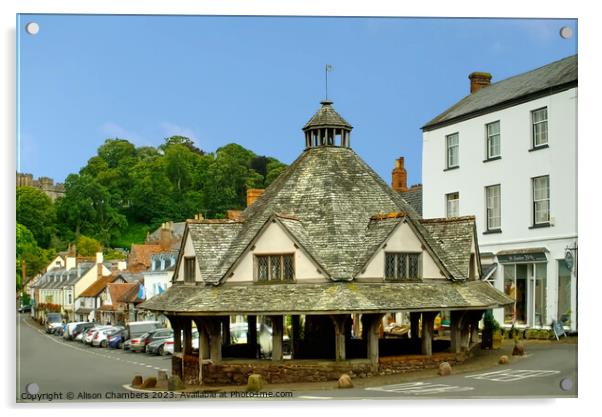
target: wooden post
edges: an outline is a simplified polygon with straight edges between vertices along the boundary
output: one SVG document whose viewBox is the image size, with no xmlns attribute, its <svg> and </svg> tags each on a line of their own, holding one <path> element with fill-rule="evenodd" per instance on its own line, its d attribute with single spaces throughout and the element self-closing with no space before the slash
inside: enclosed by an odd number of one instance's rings
<svg viewBox="0 0 602 417">
<path fill-rule="evenodd" d="M 283 360 L 283 349 L 282 345 L 283 337 L 283 316 L 271 316 L 272 324 L 272 360 Z"/>
<path fill-rule="evenodd" d="M 222 318 L 222 343 L 223 345 L 227 345 L 231 343 L 230 330 L 230 316 L 226 316 Z"/>
<path fill-rule="evenodd" d="M 182 340 L 181 329 L 182 329 L 180 321 L 178 317 L 172 316 L 167 317 L 169 318 L 171 325 L 174 331 L 174 353 L 180 353 L 182 350 Z"/>
<path fill-rule="evenodd" d="M 221 328 L 220 319 L 216 317 L 212 317 L 207 320 L 206 326 L 209 333 L 210 353 L 210 359 L 215 363 L 220 362 L 222 358 Z"/>
<path fill-rule="evenodd" d="M 462 330 L 465 324 L 465 311 L 451 311 L 451 317 L 450 315 L 451 323 L 450 331 L 451 341 L 451 345 L 450 349 L 452 353 L 458 353 L 461 351 L 462 341 Z"/>
<path fill-rule="evenodd" d="M 346 359 L 345 340 L 345 330 L 347 319 L 347 315 L 330 315 L 334 325 L 335 335 L 335 361 L 343 361 Z"/>
<path fill-rule="evenodd" d="M 248 335 L 247 342 L 251 349 L 252 349 L 253 355 L 252 357 L 255 359 L 257 358 L 258 349 L 257 348 L 257 315 L 247 315 L 248 329 Z"/>
<path fill-rule="evenodd" d="M 199 318 L 195 318 L 194 321 L 196 325 L 198 331 L 199 345 L 199 355 L 202 355 L 202 359 L 209 359 L 210 350 L 210 346 L 209 337 L 205 324 L 205 319 Z"/>
<path fill-rule="evenodd" d="M 373 372 L 378 371 L 379 351 L 379 331 L 382 314 L 363 314 L 362 319 L 363 333 L 366 337 L 367 349 L 367 356 L 370 362 L 371 368 Z"/>
<path fill-rule="evenodd" d="M 434 322 L 437 312 L 423 312 L 422 315 L 422 335 L 421 339 L 422 343 L 422 348 L 421 350 L 423 355 L 430 356 L 432 355 L 432 343 L 434 331 Z"/>
<path fill-rule="evenodd" d="M 416 340 L 418 340 L 420 335 L 419 334 L 419 325 L 420 317 L 421 313 L 417 312 L 411 312 L 410 315 L 410 331 L 411 339 Z"/>
<path fill-rule="evenodd" d="M 182 320 L 183 330 L 183 334 L 184 342 L 183 351 L 186 356 L 192 354 L 192 320 L 187 317 Z"/>
<path fill-rule="evenodd" d="M 291 319 L 292 332 L 291 355 L 294 360 L 298 354 L 300 343 L 300 315 L 292 315 Z"/>
</svg>

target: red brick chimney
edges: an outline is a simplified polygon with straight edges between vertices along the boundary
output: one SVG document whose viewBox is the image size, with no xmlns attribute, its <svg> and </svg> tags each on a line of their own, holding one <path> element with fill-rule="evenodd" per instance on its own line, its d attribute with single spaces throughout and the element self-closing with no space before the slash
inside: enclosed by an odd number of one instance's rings
<svg viewBox="0 0 602 417">
<path fill-rule="evenodd" d="M 492 76 L 490 73 L 482 72 L 472 72 L 468 77 L 470 81 L 470 93 L 472 94 L 478 91 L 483 88 L 487 87 L 491 84 L 491 80 Z"/>
<path fill-rule="evenodd" d="M 407 173 L 404 167 L 404 157 L 399 157 L 395 163 L 395 167 L 392 172 L 392 187 L 393 191 L 402 192 L 407 191 Z"/>
<path fill-rule="evenodd" d="M 159 243 L 161 247 L 162 250 L 165 251 L 169 250 L 171 246 L 172 237 L 171 228 L 171 222 L 166 222 L 162 224 L 160 232 L 160 238 Z"/>
<path fill-rule="evenodd" d="M 247 189 L 247 207 L 251 205 L 264 193 L 265 189 Z"/>
</svg>

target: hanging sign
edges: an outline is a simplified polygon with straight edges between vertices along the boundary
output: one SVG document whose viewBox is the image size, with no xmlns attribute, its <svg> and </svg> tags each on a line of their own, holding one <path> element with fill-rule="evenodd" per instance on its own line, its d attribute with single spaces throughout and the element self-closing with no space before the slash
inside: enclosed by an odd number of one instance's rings
<svg viewBox="0 0 602 417">
<path fill-rule="evenodd" d="M 565 256 L 564 260 L 568 269 L 572 271 L 574 264 L 574 259 L 571 250 L 567 250 L 565 254 Z"/>
</svg>

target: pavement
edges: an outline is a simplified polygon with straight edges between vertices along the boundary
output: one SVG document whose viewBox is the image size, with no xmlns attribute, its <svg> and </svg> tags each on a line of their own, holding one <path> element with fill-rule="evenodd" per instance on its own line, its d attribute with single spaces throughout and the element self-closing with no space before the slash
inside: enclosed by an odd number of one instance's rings
<svg viewBox="0 0 602 417">
<path fill-rule="evenodd" d="M 17 402 L 79 401 L 116 401 L 133 400 L 137 401 L 187 399 L 191 400 L 210 399 L 260 399 L 277 397 L 298 400 L 369 399 L 510 398 L 577 397 L 577 338 L 569 338 L 558 341 L 526 341 L 526 355 L 522 357 L 511 356 L 513 341 L 506 340 L 501 349 L 493 351 L 477 350 L 474 358 L 454 367 L 451 375 L 442 377 L 433 369 L 401 374 L 352 379 L 355 387 L 348 389 L 337 389 L 336 381 L 269 385 L 260 394 L 245 394 L 245 387 L 211 387 L 201 390 L 192 386 L 183 394 L 152 392 L 133 389 L 128 385 L 134 375 L 155 376 L 158 369 L 170 370 L 171 358 L 87 346 L 77 342 L 64 341 L 62 337 L 46 334 L 40 326 L 25 315 L 19 315 L 17 327 Z M 510 359 L 507 365 L 498 365 L 500 355 L 507 355 Z"/>
</svg>

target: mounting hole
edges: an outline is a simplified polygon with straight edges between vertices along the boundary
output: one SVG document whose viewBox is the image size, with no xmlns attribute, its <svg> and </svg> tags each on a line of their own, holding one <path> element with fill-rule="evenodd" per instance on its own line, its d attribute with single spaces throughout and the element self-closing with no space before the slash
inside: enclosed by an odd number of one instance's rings
<svg viewBox="0 0 602 417">
<path fill-rule="evenodd" d="M 27 384 L 25 388 L 27 393 L 31 395 L 36 395 L 39 391 L 39 386 L 35 383 L 29 383 L 31 384 Z"/>
<path fill-rule="evenodd" d="M 26 24 L 25 29 L 28 34 L 32 35 L 36 35 L 39 31 L 39 25 L 35 22 L 30 22 Z"/>
<path fill-rule="evenodd" d="M 561 390 L 565 391 L 569 391 L 572 388 L 573 384 L 571 379 L 567 377 L 564 377 L 560 382 L 560 386 Z"/>
<path fill-rule="evenodd" d="M 565 26 L 560 29 L 560 36 L 564 39 L 568 39 L 572 37 L 572 30 L 570 27 L 566 26 Z"/>
</svg>

